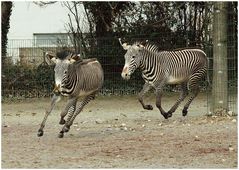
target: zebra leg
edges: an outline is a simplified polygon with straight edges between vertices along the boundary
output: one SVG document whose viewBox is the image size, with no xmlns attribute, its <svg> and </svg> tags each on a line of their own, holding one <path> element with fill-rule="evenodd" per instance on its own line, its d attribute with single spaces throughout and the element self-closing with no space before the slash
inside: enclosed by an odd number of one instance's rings
<svg viewBox="0 0 239 170">
<path fill-rule="evenodd" d="M 188 95 L 187 82 L 185 82 L 181 84 L 181 92 L 180 96 L 176 102 L 168 112 L 168 117 L 171 117 L 173 112 L 175 112 L 179 105 L 186 97 Z"/>
<path fill-rule="evenodd" d="M 60 96 L 58 95 L 53 94 L 55 95 L 52 97 L 50 108 L 47 110 L 46 110 L 44 118 L 42 122 L 38 131 L 38 132 L 37 136 L 39 137 L 43 136 L 44 131 L 43 130 L 45 126 L 45 123 L 49 115 L 52 111 L 55 106 L 55 105 L 59 100 L 60 102 Z"/>
<path fill-rule="evenodd" d="M 85 98 L 80 104 L 77 108 L 74 114 L 69 114 L 68 118 L 65 124 L 59 134 L 58 137 L 61 138 L 64 136 L 64 133 L 69 131 L 70 130 L 70 126 L 72 125 L 74 120 L 76 117 L 82 110 L 85 105 L 89 103 L 90 100 L 94 99 L 95 95 L 95 93 L 90 95 L 89 95 L 86 97 Z"/>
<path fill-rule="evenodd" d="M 167 112 L 165 112 L 163 108 L 161 106 L 162 90 L 161 89 L 157 89 L 156 92 L 156 105 L 160 111 L 161 113 L 164 117 L 166 119 L 169 117 Z"/>
<path fill-rule="evenodd" d="M 67 120 L 66 120 L 62 129 L 58 135 L 59 138 L 62 138 L 64 136 L 64 132 L 68 132 L 70 130 L 70 126 L 68 126 L 68 122 L 70 122 L 70 121 L 73 116 L 75 111 L 77 111 L 75 106 L 74 108 L 74 112 L 70 112 L 70 110 L 67 112 L 69 113 L 68 116 Z M 76 107 L 76 104 L 75 105 Z"/>
<path fill-rule="evenodd" d="M 75 98 L 71 98 L 69 99 L 65 108 L 61 113 L 61 118 L 59 124 L 63 125 L 64 123 L 65 125 L 66 120 L 65 122 L 64 117 L 68 114 L 66 113 L 73 114 L 75 110 L 76 104 L 78 98 L 74 97 Z"/>
<path fill-rule="evenodd" d="M 194 99 L 198 94 L 200 90 L 199 87 L 199 85 L 198 84 L 202 74 L 200 72 L 198 73 L 193 74 L 189 80 L 188 85 L 190 89 L 192 94 L 187 102 L 184 107 L 182 113 L 183 116 L 186 116 L 187 115 L 189 106 Z"/>
<path fill-rule="evenodd" d="M 138 99 L 144 109 L 149 110 L 153 110 L 153 107 L 150 105 L 145 105 L 143 101 L 143 97 L 145 94 L 146 93 L 153 87 L 151 86 L 147 83 L 145 83 L 142 90 L 140 92 L 138 96 Z"/>
<path fill-rule="evenodd" d="M 194 89 L 193 89 L 192 93 L 193 93 L 185 105 L 182 112 L 182 115 L 185 116 L 187 115 L 189 106 L 194 99 L 198 94 L 200 90 L 199 87 Z"/>
</svg>

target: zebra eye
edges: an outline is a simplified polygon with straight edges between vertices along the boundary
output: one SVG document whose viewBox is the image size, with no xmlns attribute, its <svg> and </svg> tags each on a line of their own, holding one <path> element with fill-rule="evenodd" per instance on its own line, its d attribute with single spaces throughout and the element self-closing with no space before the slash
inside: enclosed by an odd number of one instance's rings
<svg viewBox="0 0 239 170">
<path fill-rule="evenodd" d="M 67 70 L 65 70 L 64 73 L 65 75 L 67 72 Z"/>
<path fill-rule="evenodd" d="M 136 56 L 132 56 L 133 60 L 135 57 Z"/>
</svg>

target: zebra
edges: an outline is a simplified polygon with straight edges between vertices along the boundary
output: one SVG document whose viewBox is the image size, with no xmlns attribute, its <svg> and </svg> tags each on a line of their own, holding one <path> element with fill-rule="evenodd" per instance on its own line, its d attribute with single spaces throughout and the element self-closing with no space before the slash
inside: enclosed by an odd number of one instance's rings
<svg viewBox="0 0 239 170">
<path fill-rule="evenodd" d="M 127 43 L 122 43 L 119 37 L 119 41 L 123 49 L 127 51 L 124 56 L 125 60 L 125 63 L 121 74 L 122 78 L 128 80 L 137 68 L 141 69 L 142 77 L 145 82 L 142 89 L 138 95 L 138 99 L 144 109 L 148 110 L 152 110 L 154 108 L 150 105 L 146 105 L 143 100 L 145 93 L 154 88 L 156 92 L 156 105 L 159 110 L 165 119 L 169 119 L 176 110 L 181 102 L 190 94 L 190 96 L 184 107 L 182 111 L 182 115 L 185 116 L 187 115 L 189 106 L 194 99 L 198 94 L 200 90 L 199 87 L 199 81 L 206 77 L 207 70 L 208 64 L 208 60 L 205 53 L 200 49 L 185 49 L 170 51 L 159 51 L 156 45 L 148 42 L 144 43 L 136 42 L 129 46 Z M 181 92 L 179 97 L 176 102 L 167 113 L 161 106 L 162 88 L 167 84 L 179 84 L 181 87 Z"/>
<path fill-rule="evenodd" d="M 70 53 L 63 51 L 65 52 L 58 52 L 56 56 L 54 54 L 46 52 L 46 56 L 56 64 L 54 69 L 55 75 L 55 87 L 53 91 L 54 94 L 52 98 L 51 105 L 50 109 L 46 110 L 45 116 L 38 131 L 38 137 L 43 136 L 43 129 L 45 125 L 46 120 L 48 116 L 54 107 L 56 103 L 60 100 L 61 96 L 65 96 L 68 97 L 67 103 L 64 110 L 61 112 L 61 116 L 59 124 L 64 125 L 62 129 L 58 135 L 59 139 L 63 137 L 65 132 L 68 132 L 73 122 L 76 117 L 82 110 L 85 105 L 95 98 L 96 93 L 102 88 L 104 79 L 104 75 L 102 67 L 98 60 L 96 58 L 88 59 L 81 59 L 79 55 L 74 54 Z M 81 96 L 84 99 L 78 105 L 77 102 Z M 68 114 L 67 121 L 63 118 Z"/>
</svg>

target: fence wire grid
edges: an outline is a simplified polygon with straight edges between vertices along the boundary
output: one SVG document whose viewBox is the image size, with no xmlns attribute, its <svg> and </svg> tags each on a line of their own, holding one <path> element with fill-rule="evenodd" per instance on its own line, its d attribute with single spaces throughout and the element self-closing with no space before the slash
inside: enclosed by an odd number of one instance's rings
<svg viewBox="0 0 239 170">
<path fill-rule="evenodd" d="M 35 40 L 30 39 L 26 40 L 21 39 L 15 40 L 12 39 L 8 41 L 8 45 L 6 63 L 2 68 L 2 94 L 3 100 L 11 98 L 22 99 L 29 98 L 50 97 L 54 84 L 54 66 L 47 64 L 44 56 L 46 51 L 51 51 L 55 52 L 60 50 L 62 48 L 48 40 L 45 40 L 42 46 L 36 45 Z M 125 52 L 119 42 L 117 38 L 100 38 L 100 45 L 91 46 L 85 55 L 85 58 L 97 58 L 102 65 L 104 72 L 104 85 L 99 95 L 122 95 L 137 94 L 142 88 L 144 82 L 139 71 L 134 72 L 130 81 L 126 81 L 121 78 L 121 73 L 124 63 L 124 56 Z M 228 43 L 228 69 L 229 109 L 235 111 L 237 110 L 236 106 L 237 100 L 237 47 L 235 47 L 235 43 Z M 209 67 L 208 72 L 210 83 L 212 85 L 213 59 L 213 49 L 212 44 L 206 43 L 208 44 L 201 44 L 209 59 Z M 201 84 L 201 91 L 211 91 L 210 86 L 208 90 L 208 82 L 204 81 Z M 178 86 L 166 86 L 165 91 L 174 91 L 178 90 Z M 132 42 L 143 39 L 131 38 Z M 181 48 L 180 44 L 177 46 L 173 46 L 172 48 Z M 154 42 L 154 38 L 148 41 Z M 70 45 L 68 48 L 72 48 Z"/>
</svg>

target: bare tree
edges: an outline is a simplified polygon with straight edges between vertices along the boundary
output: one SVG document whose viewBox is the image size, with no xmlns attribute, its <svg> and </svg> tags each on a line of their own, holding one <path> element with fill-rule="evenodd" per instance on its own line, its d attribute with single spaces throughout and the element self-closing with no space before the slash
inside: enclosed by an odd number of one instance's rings
<svg viewBox="0 0 239 170">
<path fill-rule="evenodd" d="M 33 1 L 33 3 L 41 7 L 45 7 L 52 4 L 54 4 L 58 1 Z"/>
<path fill-rule="evenodd" d="M 75 52 L 78 53 L 83 54 L 81 55 L 85 56 L 86 47 L 83 34 L 81 27 L 82 22 L 80 22 L 82 13 L 83 12 L 79 11 L 78 5 L 80 5 L 80 2 L 73 1 L 71 2 L 65 2 L 63 3 L 67 8 L 69 11 L 68 18 L 69 16 L 69 21 L 67 24 L 67 29 L 72 42 L 74 47 Z M 75 27 L 74 25 L 75 22 Z"/>
<path fill-rule="evenodd" d="M 128 8 L 128 6 L 132 3 L 128 2 L 108 2 L 104 1 L 106 2 L 83 2 L 85 8 L 88 12 L 92 17 L 93 21 L 95 25 L 95 31 L 96 37 L 100 37 L 111 36 L 113 32 L 113 23 L 118 15 L 120 15 L 124 10 Z"/>
</svg>

